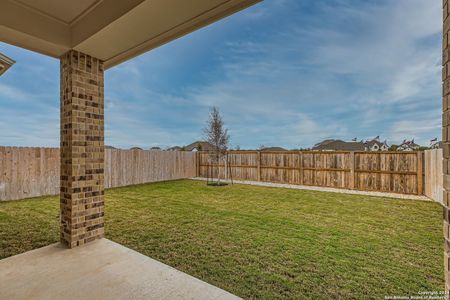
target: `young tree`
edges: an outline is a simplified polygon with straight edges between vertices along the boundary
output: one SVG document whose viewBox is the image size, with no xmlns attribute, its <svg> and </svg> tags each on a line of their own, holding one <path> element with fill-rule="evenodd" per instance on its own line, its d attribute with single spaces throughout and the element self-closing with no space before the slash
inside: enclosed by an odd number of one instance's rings
<svg viewBox="0 0 450 300">
<path fill-rule="evenodd" d="M 213 149 L 210 153 L 210 158 L 214 164 L 218 164 L 223 158 L 226 154 L 230 137 L 229 138 L 228 129 L 224 128 L 224 123 L 219 111 L 216 107 L 212 107 L 209 116 L 206 127 L 204 129 L 204 134 L 205 140 L 213 146 Z M 220 172 L 218 172 L 218 179 L 217 183 L 220 184 Z"/>
</svg>

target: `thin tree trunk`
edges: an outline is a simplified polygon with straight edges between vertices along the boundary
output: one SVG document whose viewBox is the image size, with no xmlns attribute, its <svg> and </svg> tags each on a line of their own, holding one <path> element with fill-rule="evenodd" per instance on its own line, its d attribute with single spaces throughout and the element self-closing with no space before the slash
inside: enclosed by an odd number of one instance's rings
<svg viewBox="0 0 450 300">
<path fill-rule="evenodd" d="M 217 182 L 218 187 L 220 184 L 220 161 L 221 160 L 217 159 L 218 171 L 217 178 L 218 176 Z"/>
</svg>

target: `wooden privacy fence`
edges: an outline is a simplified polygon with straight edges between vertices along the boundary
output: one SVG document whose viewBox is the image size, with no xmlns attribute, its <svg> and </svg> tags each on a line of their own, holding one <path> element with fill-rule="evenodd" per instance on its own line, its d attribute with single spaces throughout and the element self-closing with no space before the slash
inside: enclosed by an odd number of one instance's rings
<svg viewBox="0 0 450 300">
<path fill-rule="evenodd" d="M 59 167 L 60 161 L 58 148 L 44 148 L 0 147 L 0 200 L 12 200 L 45 195 L 54 195 L 59 193 Z M 196 173 L 196 158 L 194 152 L 159 151 L 105 149 L 105 183 L 106 188 L 151 182 L 193 177 Z"/>
<path fill-rule="evenodd" d="M 432 199 L 437 202 L 443 204 L 443 149 L 434 149 L 432 150 L 426 150 L 424 155 L 425 167 L 424 169 L 425 173 L 425 186 L 424 193 L 428 198 Z"/>
<path fill-rule="evenodd" d="M 44 195 L 53 195 L 59 193 L 59 187 L 60 183 L 59 172 L 59 148 L 38 148 L 0 147 L 0 200 L 13 200 Z"/>
<path fill-rule="evenodd" d="M 196 175 L 196 160 L 195 153 L 191 152 L 173 151 L 156 151 L 107 149 L 105 152 L 105 188 L 124 186 L 151 182 L 171 180 L 183 178 L 190 178 Z"/>
<path fill-rule="evenodd" d="M 424 194 L 438 202 L 442 202 L 442 150 L 432 150 L 424 152 L 335 152 L 291 151 L 285 152 L 229 151 L 228 167 L 223 163 L 213 167 L 209 162 L 208 154 L 204 152 L 197 153 L 176 151 L 153 151 L 105 149 L 105 188 L 150 182 L 195 177 L 217 177 L 219 171 L 222 177 L 232 177 L 238 180 L 258 181 L 363 190 L 415 194 Z M 34 148 L 0 147 L 0 200 L 12 200 L 44 195 L 59 194 L 59 148 Z"/>
<path fill-rule="evenodd" d="M 292 184 L 328 187 L 369 191 L 377 191 L 410 194 L 423 194 L 423 152 L 353 152 L 283 151 L 277 152 L 255 151 L 229 151 L 228 160 L 218 164 L 211 164 L 208 152 L 198 152 L 198 177 L 217 177 L 220 171 L 221 177 L 232 175 L 232 179 Z"/>
</svg>

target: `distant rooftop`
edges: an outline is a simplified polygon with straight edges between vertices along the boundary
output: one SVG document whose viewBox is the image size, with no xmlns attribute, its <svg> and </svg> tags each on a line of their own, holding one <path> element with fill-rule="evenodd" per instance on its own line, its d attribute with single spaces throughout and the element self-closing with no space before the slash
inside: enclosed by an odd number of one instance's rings
<svg viewBox="0 0 450 300">
<path fill-rule="evenodd" d="M 280 147 L 274 146 L 276 147 L 265 147 L 260 150 L 262 151 L 287 151 L 287 149 Z"/>
<path fill-rule="evenodd" d="M 337 140 L 329 139 L 315 145 L 312 149 L 315 150 L 324 150 L 345 151 L 364 151 L 365 147 L 363 142 L 346 142 L 341 140 Z"/>
<path fill-rule="evenodd" d="M 185 150 L 188 151 L 192 151 L 195 149 L 198 151 L 210 151 L 214 150 L 215 146 L 205 141 L 196 141 L 184 147 Z"/>
</svg>

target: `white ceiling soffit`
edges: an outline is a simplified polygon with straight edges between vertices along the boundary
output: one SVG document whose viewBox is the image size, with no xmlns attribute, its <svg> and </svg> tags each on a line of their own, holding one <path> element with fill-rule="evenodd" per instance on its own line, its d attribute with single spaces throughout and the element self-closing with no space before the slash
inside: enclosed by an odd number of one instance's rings
<svg viewBox="0 0 450 300">
<path fill-rule="evenodd" d="M 68 25 L 73 23 L 91 9 L 95 7 L 102 0 L 81 0 L 71 1 L 37 0 L 14 0 L 12 1 L 23 6 L 59 21 Z"/>
<path fill-rule="evenodd" d="M 105 61 L 105 67 L 109 68 L 122 62 L 198 29 L 261 1 L 259 0 L 109 0 L 0 0 L 0 41 L 8 43 L 54 57 L 59 57 L 70 49 L 75 49 Z"/>
</svg>

